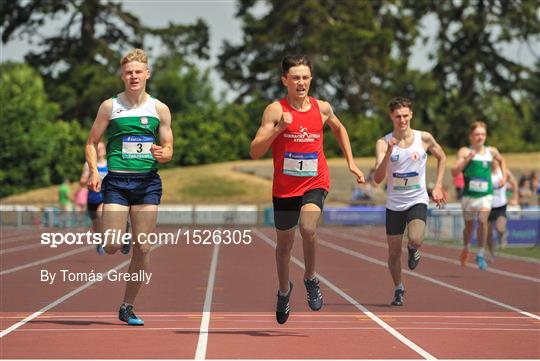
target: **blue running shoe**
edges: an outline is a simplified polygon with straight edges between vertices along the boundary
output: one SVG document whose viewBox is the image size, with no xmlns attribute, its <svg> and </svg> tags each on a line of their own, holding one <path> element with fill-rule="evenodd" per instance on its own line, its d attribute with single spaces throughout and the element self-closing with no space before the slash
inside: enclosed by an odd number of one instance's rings
<svg viewBox="0 0 540 361">
<path fill-rule="evenodd" d="M 482 256 L 477 255 L 476 260 L 477 265 L 480 270 L 486 270 L 488 267 L 488 265 L 484 257 Z"/>
<path fill-rule="evenodd" d="M 131 305 L 122 304 L 119 310 L 119 318 L 120 320 L 125 322 L 129 325 L 134 326 L 142 326 L 144 325 L 144 321 L 140 318 L 135 315 L 133 311 L 133 306 Z"/>
<path fill-rule="evenodd" d="M 100 244 L 96 246 L 96 250 L 99 255 L 102 256 L 106 253 L 103 246 Z"/>
</svg>

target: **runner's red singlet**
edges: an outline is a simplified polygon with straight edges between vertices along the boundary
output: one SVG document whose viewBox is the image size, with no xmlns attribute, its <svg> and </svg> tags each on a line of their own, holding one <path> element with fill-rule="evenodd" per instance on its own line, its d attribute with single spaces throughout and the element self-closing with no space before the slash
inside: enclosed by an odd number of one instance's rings
<svg viewBox="0 0 540 361">
<path fill-rule="evenodd" d="M 282 198 L 289 197 L 301 196 L 307 191 L 312 189 L 321 188 L 328 191 L 330 187 L 329 171 L 323 149 L 323 122 L 318 103 L 315 98 L 309 97 L 311 108 L 307 111 L 301 112 L 291 107 L 284 97 L 280 101 L 283 111 L 291 113 L 293 121 L 272 143 L 272 151 L 274 167 L 273 188 L 273 196 Z"/>
</svg>

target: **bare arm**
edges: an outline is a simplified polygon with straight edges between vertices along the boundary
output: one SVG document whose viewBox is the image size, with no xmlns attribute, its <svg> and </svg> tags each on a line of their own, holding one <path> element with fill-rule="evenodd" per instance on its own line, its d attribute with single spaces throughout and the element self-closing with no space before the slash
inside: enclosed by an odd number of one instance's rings
<svg viewBox="0 0 540 361">
<path fill-rule="evenodd" d="M 510 201 L 511 206 L 512 205 L 518 205 L 519 203 L 519 195 L 518 184 L 516 179 L 513 175 L 510 170 L 508 170 L 507 175 L 508 181 L 512 189 L 512 197 Z"/>
<path fill-rule="evenodd" d="M 288 125 L 292 124 L 292 115 L 287 112 L 283 112 L 281 106 L 278 102 L 274 102 L 267 106 L 263 114 L 261 124 L 250 146 L 250 155 L 252 159 L 258 159 L 264 155 L 268 150 L 276 137 L 287 128 Z"/>
<path fill-rule="evenodd" d="M 156 107 L 159 117 L 160 121 L 159 128 L 159 145 L 153 144 L 150 150 L 154 158 L 160 163 L 164 163 L 168 162 L 172 159 L 173 153 L 173 135 L 171 127 L 171 114 L 169 108 L 163 102 L 157 101 Z"/>
<path fill-rule="evenodd" d="M 435 185 L 432 191 L 432 195 L 433 199 L 439 207 L 446 202 L 443 190 L 442 190 L 444 174 L 446 166 L 446 156 L 441 146 L 439 145 L 431 134 L 427 132 L 422 132 L 422 140 L 427 147 L 427 149 L 437 160 L 437 174 L 436 178 Z"/>
<path fill-rule="evenodd" d="M 337 140 L 341 150 L 348 164 L 349 171 L 355 175 L 357 179 L 357 183 L 364 183 L 365 179 L 362 171 L 356 166 L 353 155 L 349 137 L 346 129 L 334 113 L 329 103 L 324 101 L 319 101 L 319 106 L 325 123 L 329 125 L 333 133 Z"/>
<path fill-rule="evenodd" d="M 499 185 L 502 186 L 507 183 L 508 177 L 508 170 L 505 159 L 495 147 L 489 147 L 491 152 L 493 155 L 494 160 L 498 161 L 501 168 L 501 171 L 503 175 L 503 177 L 501 180 Z"/>
<path fill-rule="evenodd" d="M 463 172 L 464 169 L 471 159 L 475 156 L 475 152 L 465 147 L 463 147 L 459 149 L 459 150 L 456 157 L 457 158 L 456 162 L 452 168 L 451 169 L 451 173 L 454 178 L 456 176 Z"/>
<path fill-rule="evenodd" d="M 96 192 L 100 191 L 101 182 L 97 168 L 97 147 L 101 138 L 109 124 L 112 107 L 112 99 L 107 99 L 100 106 L 96 117 L 92 127 L 87 141 L 85 150 L 86 160 L 88 164 L 89 171 L 88 182 L 88 188 Z"/>
<path fill-rule="evenodd" d="M 380 138 L 376 143 L 376 161 L 374 175 L 374 182 L 379 185 L 385 178 L 389 159 L 391 155 L 394 145 L 397 144 L 397 140 L 393 137 L 388 144 L 384 138 Z"/>
</svg>

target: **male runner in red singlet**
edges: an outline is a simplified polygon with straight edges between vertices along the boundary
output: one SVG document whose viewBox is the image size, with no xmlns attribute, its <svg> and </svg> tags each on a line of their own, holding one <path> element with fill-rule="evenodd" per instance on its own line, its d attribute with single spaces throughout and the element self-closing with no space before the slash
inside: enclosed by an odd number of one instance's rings
<svg viewBox="0 0 540 361">
<path fill-rule="evenodd" d="M 307 291 L 309 307 L 316 312 L 323 306 L 323 300 L 315 270 L 316 228 L 323 209 L 323 204 L 330 187 L 330 180 L 328 168 L 323 150 L 323 130 L 325 123 L 330 126 L 347 161 L 349 169 L 360 183 L 364 183 L 364 176 L 354 162 L 349 139 L 346 129 L 335 115 L 329 103 L 308 96 L 312 75 L 311 61 L 305 56 L 288 56 L 282 60 L 282 83 L 287 89 L 287 96 L 268 105 L 263 114 L 261 125 L 250 147 L 250 154 L 253 159 L 258 159 L 271 148 L 274 162 L 273 191 L 274 218 L 277 236 L 276 258 L 279 286 L 276 314 L 277 322 L 282 324 L 287 321 L 290 311 L 289 300 L 293 284 L 289 280 L 289 265 L 295 233 L 295 228 L 298 223 L 303 242 L 305 266 L 304 282 Z"/>
</svg>

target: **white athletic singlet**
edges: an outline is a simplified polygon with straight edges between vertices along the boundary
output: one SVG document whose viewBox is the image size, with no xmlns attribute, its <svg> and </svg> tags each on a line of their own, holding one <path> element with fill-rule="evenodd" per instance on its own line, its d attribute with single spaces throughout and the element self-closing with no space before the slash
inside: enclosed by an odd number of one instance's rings
<svg viewBox="0 0 540 361">
<path fill-rule="evenodd" d="M 499 168 L 496 173 L 492 173 L 492 185 L 493 189 L 492 208 L 501 207 L 507 204 L 507 200 L 506 193 L 507 186 L 505 183 L 501 188 L 499 185 L 500 180 L 503 178 L 502 170 Z"/>
<path fill-rule="evenodd" d="M 427 158 L 427 154 L 422 145 L 421 131 L 413 130 L 414 137 L 413 144 L 407 148 L 401 148 L 396 145 L 393 149 L 387 168 L 387 195 L 386 208 L 396 211 L 404 211 L 416 204 L 423 203 L 429 205 L 429 199 L 426 188 L 425 177 L 425 171 Z M 389 142 L 392 137 L 392 133 L 388 133 L 385 137 L 386 142 Z"/>
</svg>

